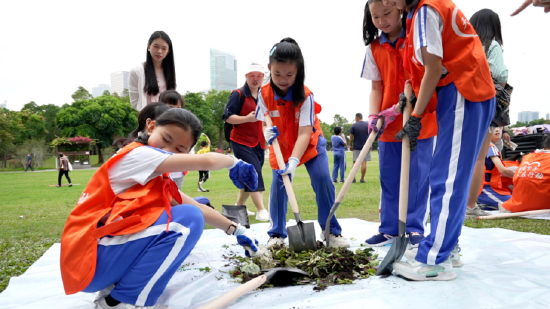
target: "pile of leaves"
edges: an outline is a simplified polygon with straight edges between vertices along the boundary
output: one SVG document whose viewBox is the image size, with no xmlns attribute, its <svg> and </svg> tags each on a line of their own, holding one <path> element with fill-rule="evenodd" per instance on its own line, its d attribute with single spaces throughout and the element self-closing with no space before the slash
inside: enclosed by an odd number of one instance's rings
<svg viewBox="0 0 550 309">
<path fill-rule="evenodd" d="M 379 261 L 376 260 L 377 256 L 372 248 L 359 248 L 355 252 L 342 248 L 326 248 L 318 241 L 318 249 L 299 252 L 291 252 L 286 246 L 274 246 L 271 248 L 266 248 L 271 254 L 272 259 L 269 264 L 257 258 L 247 258 L 235 255 L 225 258 L 230 259 L 235 268 L 230 274 L 234 278 L 244 283 L 262 274 L 257 270 L 273 267 L 294 267 L 302 270 L 308 273 L 309 277 L 297 280 L 293 285 L 302 285 L 311 284 L 315 285 L 314 290 L 319 291 L 323 290 L 332 285 L 348 284 L 352 284 L 354 280 L 367 278 L 375 274 Z M 264 284 L 260 288 L 272 287 L 272 285 Z"/>
</svg>

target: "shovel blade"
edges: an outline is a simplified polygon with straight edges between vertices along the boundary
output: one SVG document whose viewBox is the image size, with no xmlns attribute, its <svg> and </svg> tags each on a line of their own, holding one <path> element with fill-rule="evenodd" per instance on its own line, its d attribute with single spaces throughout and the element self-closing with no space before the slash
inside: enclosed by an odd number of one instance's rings
<svg viewBox="0 0 550 309">
<path fill-rule="evenodd" d="M 390 249 L 383 260 L 378 267 L 376 274 L 378 276 L 387 276 L 392 274 L 393 270 L 393 264 L 395 261 L 399 261 L 402 257 L 404 253 L 407 248 L 408 242 L 409 241 L 405 234 L 395 238 Z"/>
<path fill-rule="evenodd" d="M 294 226 L 288 226 L 287 228 L 289 243 L 289 250 L 294 252 L 298 252 L 310 250 L 316 250 L 317 248 L 314 225 L 315 224 L 311 222 L 307 223 L 300 221 Z"/>
<path fill-rule="evenodd" d="M 297 268 L 289 267 L 279 267 L 277 268 L 273 268 L 262 270 L 262 272 L 267 276 L 266 282 L 274 285 L 275 286 L 287 286 L 293 284 L 294 280 L 309 276 L 308 273 Z"/>
</svg>

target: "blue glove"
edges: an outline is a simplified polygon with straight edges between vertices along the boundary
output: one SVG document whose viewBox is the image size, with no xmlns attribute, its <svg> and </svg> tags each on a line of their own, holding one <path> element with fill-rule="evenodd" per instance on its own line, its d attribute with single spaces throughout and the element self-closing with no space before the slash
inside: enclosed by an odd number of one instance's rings
<svg viewBox="0 0 550 309">
<path fill-rule="evenodd" d="M 259 243 L 255 238 L 254 234 L 249 230 L 245 228 L 243 233 L 238 235 L 239 229 L 236 230 L 235 235 L 236 235 L 238 244 L 244 247 L 245 249 L 245 255 L 250 258 L 250 252 L 248 251 L 256 252 L 258 251 L 258 247 Z M 241 227 L 241 225 L 238 226 Z"/>
<path fill-rule="evenodd" d="M 292 181 L 294 174 L 299 163 L 300 162 L 299 159 L 290 156 L 289 161 L 286 165 L 286 169 L 284 170 L 277 170 L 278 177 L 282 182 L 282 177 L 280 176 L 287 175 L 288 175 L 291 181 Z"/>
<path fill-rule="evenodd" d="M 234 160 L 234 164 L 228 168 L 229 172 L 229 176 L 237 188 L 244 189 L 244 186 L 248 187 L 252 191 L 256 191 L 258 184 L 258 175 L 253 165 L 247 163 L 241 160 L 237 159 L 233 156 L 231 156 Z"/>
<path fill-rule="evenodd" d="M 277 127 L 275 126 L 273 127 L 266 127 L 264 130 L 264 135 L 265 139 L 268 143 L 270 145 L 272 144 L 273 140 L 279 136 L 279 132 Z"/>
</svg>

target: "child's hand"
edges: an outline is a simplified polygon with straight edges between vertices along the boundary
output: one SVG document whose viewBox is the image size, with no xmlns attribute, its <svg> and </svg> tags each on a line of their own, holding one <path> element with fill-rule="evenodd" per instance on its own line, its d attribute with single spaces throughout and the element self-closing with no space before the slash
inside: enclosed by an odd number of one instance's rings
<svg viewBox="0 0 550 309">
<path fill-rule="evenodd" d="M 383 132 L 383 131 L 389 124 L 395 120 L 397 116 L 401 114 L 400 109 L 399 111 L 398 103 L 394 104 L 394 105 L 379 113 L 378 116 L 384 118 L 384 124 L 381 130 L 379 130 Z"/>
<path fill-rule="evenodd" d="M 241 160 L 239 160 L 233 157 L 236 162 L 231 168 L 228 168 L 229 172 L 230 179 L 232 180 L 236 187 L 240 189 L 244 189 L 244 186 L 248 187 L 252 191 L 256 191 L 258 184 L 258 176 L 256 171 L 253 165 L 247 163 Z"/>
<path fill-rule="evenodd" d="M 295 157 L 291 157 L 290 156 L 289 161 L 286 165 L 286 169 L 282 170 L 277 170 L 277 174 L 281 176 L 286 175 L 288 175 L 291 181 L 292 181 L 293 178 L 295 173 L 296 168 L 300 161 L 296 158 Z"/>
<path fill-rule="evenodd" d="M 420 136 L 420 131 L 422 127 L 421 122 L 421 118 L 416 117 L 411 115 L 409 119 L 405 125 L 402 129 L 395 137 L 398 140 L 402 140 L 405 135 L 409 136 L 410 149 L 411 151 L 415 151 L 417 145 L 417 141 L 419 134 Z"/>
<path fill-rule="evenodd" d="M 278 137 L 279 136 L 279 132 L 277 127 L 275 126 L 271 127 L 266 127 L 264 130 L 264 136 L 266 141 L 271 145 L 274 139 Z"/>
<path fill-rule="evenodd" d="M 249 230 L 245 229 L 245 232 L 241 234 L 236 236 L 238 244 L 244 247 L 245 249 L 245 255 L 249 258 L 251 254 L 250 251 L 255 252 L 257 252 L 259 243 L 254 234 Z"/>
</svg>

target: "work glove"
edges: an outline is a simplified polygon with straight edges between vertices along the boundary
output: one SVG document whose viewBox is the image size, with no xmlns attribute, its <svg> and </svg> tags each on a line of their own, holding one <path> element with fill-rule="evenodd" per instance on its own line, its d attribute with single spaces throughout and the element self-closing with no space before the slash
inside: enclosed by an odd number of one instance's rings
<svg viewBox="0 0 550 309">
<path fill-rule="evenodd" d="M 229 156 L 234 158 L 234 164 L 228 168 L 230 178 L 238 189 L 244 189 L 244 186 L 248 187 L 252 191 L 256 191 L 258 184 L 258 176 L 254 166 L 243 161 L 235 158 L 234 156 Z"/>
<path fill-rule="evenodd" d="M 278 178 L 280 178 L 280 181 L 282 181 L 282 176 L 284 175 L 288 175 L 291 181 L 292 181 L 295 171 L 300 161 L 296 158 L 294 157 L 290 157 L 285 169 L 283 170 L 277 170 Z"/>
<path fill-rule="evenodd" d="M 264 130 L 264 135 L 265 139 L 268 143 L 270 145 L 272 144 L 273 140 L 279 136 L 279 132 L 277 127 L 275 126 L 271 127 L 266 127 Z"/>
<path fill-rule="evenodd" d="M 383 131 L 389 124 L 395 120 L 397 116 L 401 114 L 400 110 L 396 113 L 395 108 L 400 103 L 397 103 L 383 111 L 378 114 L 379 117 L 383 117 L 384 121 L 381 131 Z"/>
<path fill-rule="evenodd" d="M 378 115 L 376 114 L 372 114 L 367 118 L 369 119 L 368 124 L 368 134 L 369 136 L 373 129 L 376 134 L 378 131 L 377 125 Z"/>
<path fill-rule="evenodd" d="M 245 251 L 245 255 L 250 258 L 251 252 L 249 251 L 256 252 L 257 252 L 259 243 L 256 239 L 254 234 L 249 230 L 239 224 L 234 234 L 236 236 L 238 244 L 244 247 Z"/>
<path fill-rule="evenodd" d="M 421 122 L 422 118 L 411 116 L 399 133 L 395 136 L 396 140 L 402 140 L 405 135 L 409 135 L 410 150 L 415 151 L 417 145 L 417 141 L 419 134 L 420 136 L 420 131 L 422 127 Z"/>
<path fill-rule="evenodd" d="M 404 93 L 401 93 L 399 96 L 399 108 L 402 114 L 404 111 L 404 110 L 406 103 L 406 97 Z M 414 110 L 417 99 L 416 96 L 414 92 L 413 91 L 409 100 L 412 106 L 412 110 Z"/>
</svg>

